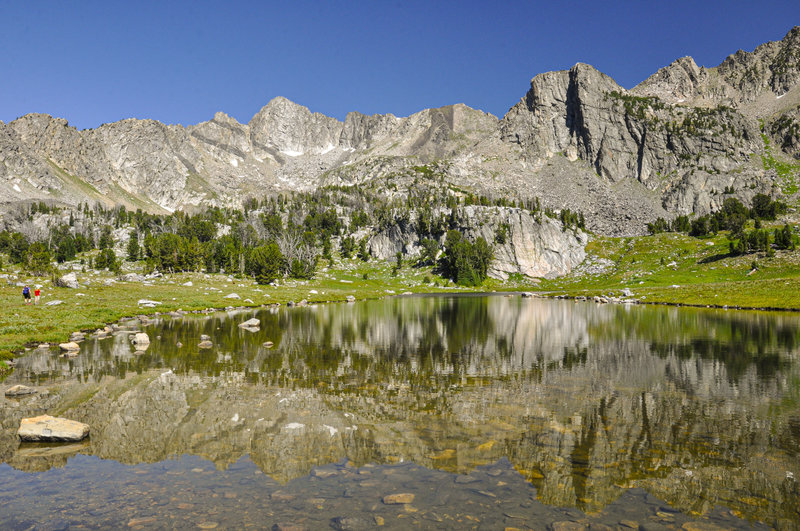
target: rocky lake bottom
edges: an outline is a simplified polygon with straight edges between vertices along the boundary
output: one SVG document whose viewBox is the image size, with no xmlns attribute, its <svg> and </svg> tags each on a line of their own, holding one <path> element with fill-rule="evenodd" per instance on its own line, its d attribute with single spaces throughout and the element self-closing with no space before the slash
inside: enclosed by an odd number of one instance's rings
<svg viewBox="0 0 800 531">
<path fill-rule="evenodd" d="M 0 529 L 134 528 L 397 528 L 707 529 L 798 528 L 800 520 L 800 372 L 800 317 L 796 314 L 594 304 L 500 296 L 396 297 L 377 301 L 216 313 L 208 316 L 125 320 L 110 337 L 86 337 L 76 357 L 63 357 L 53 348 L 31 350 L 0 385 L 2 391 L 20 383 L 37 390 L 30 395 L 0 398 Z M 78 443 L 20 443 L 16 433 L 21 419 L 44 413 L 90 424 L 90 438 Z M 129 340 L 136 331 L 148 334 L 151 343 L 144 349 Z M 261 325 L 245 329 L 238 325 L 254 317 Z M 210 337 L 211 348 L 199 348 L 202 334 Z"/>
</svg>

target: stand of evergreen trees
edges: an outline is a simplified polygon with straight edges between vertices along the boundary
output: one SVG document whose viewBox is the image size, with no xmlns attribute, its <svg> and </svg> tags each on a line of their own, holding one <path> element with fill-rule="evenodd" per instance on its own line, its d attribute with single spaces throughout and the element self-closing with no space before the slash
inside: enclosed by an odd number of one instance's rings
<svg viewBox="0 0 800 531">
<path fill-rule="evenodd" d="M 74 210 L 36 202 L 17 214 L 13 224 L 18 230 L 0 232 L 0 253 L 8 254 L 8 261 L 32 273 L 43 275 L 53 271 L 52 262 L 62 263 L 79 259 L 87 267 L 119 272 L 124 261 L 143 262 L 145 271 L 158 270 L 164 272 L 200 271 L 247 275 L 262 283 L 285 277 L 312 278 L 321 260 L 331 261 L 336 250 L 342 258 L 370 259 L 368 240 L 373 233 L 397 227 L 404 234 L 415 230 L 424 250 L 416 265 L 435 266 L 442 275 L 462 285 L 478 285 L 485 280 L 492 253 L 490 243 L 481 238 L 472 243 L 458 231 L 468 222 L 463 208 L 470 205 L 520 208 L 536 218 L 546 214 L 561 219 L 566 230 L 585 226 L 582 213 L 565 210 L 558 213 L 543 210 L 539 199 L 514 200 L 419 186 L 405 196 L 390 198 L 356 186 L 344 187 L 331 186 L 311 193 L 282 194 L 260 199 L 247 199 L 242 209 L 211 207 L 193 214 L 179 211 L 166 215 L 84 204 Z M 497 229 L 493 243 L 504 244 L 509 236 L 509 225 L 501 224 Z M 115 245 L 125 250 L 118 257 L 114 250 Z"/>
<path fill-rule="evenodd" d="M 699 238 L 714 235 L 723 230 L 729 232 L 729 250 L 732 255 L 762 252 L 769 254 L 775 249 L 784 250 L 794 250 L 796 246 L 796 238 L 788 224 L 771 232 L 762 228 L 761 221 L 774 221 L 788 209 L 784 203 L 773 200 L 765 194 L 757 194 L 753 199 L 751 208 L 746 208 L 737 198 L 726 198 L 721 208 L 710 214 L 691 219 L 687 216 L 678 216 L 670 222 L 662 218 L 647 224 L 648 233 L 655 234 L 666 232 L 681 232 Z M 749 220 L 753 220 L 755 227 L 751 230 L 745 230 Z"/>
</svg>

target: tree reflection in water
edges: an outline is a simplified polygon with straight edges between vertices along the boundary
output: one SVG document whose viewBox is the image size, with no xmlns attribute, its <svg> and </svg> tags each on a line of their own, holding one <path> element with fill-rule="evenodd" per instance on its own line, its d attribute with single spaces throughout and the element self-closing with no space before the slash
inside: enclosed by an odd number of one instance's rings
<svg viewBox="0 0 800 531">
<path fill-rule="evenodd" d="M 604 306 L 497 296 L 489 297 L 420 297 L 256 311 L 262 327 L 255 333 L 236 326 L 253 312 L 218 313 L 207 317 L 168 318 L 143 328 L 153 341 L 145 353 L 135 355 L 126 334 L 83 343 L 80 356 L 67 361 L 46 350 L 25 357 L 5 385 L 20 383 L 51 388 L 50 396 L 1 406 L 6 417 L 0 450 L 3 460 L 25 468 L 11 426 L 24 414 L 45 409 L 90 422 L 93 440 L 79 452 L 130 463 L 153 462 L 183 454 L 205 455 L 223 469 L 247 454 L 260 469 L 282 481 L 307 474 L 312 466 L 349 459 L 357 465 L 411 461 L 431 468 L 462 473 L 506 458 L 535 487 L 541 502 L 589 511 L 601 510 L 630 488 L 640 486 L 685 511 L 706 514 L 718 503 L 768 523 L 799 522 L 797 484 L 800 443 L 798 352 L 800 321 L 796 315 L 657 307 Z M 201 334 L 211 335 L 215 348 L 197 349 Z"/>
</svg>

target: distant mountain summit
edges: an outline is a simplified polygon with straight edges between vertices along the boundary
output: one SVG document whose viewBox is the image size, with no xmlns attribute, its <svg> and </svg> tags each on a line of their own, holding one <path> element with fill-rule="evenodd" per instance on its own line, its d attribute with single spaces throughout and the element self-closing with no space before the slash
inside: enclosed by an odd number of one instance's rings
<svg viewBox="0 0 800 531">
<path fill-rule="evenodd" d="M 0 201 L 5 207 L 32 199 L 74 205 L 87 201 L 160 212 L 214 205 L 239 205 L 247 198 L 294 190 L 311 190 L 327 185 L 360 186 L 388 194 L 404 194 L 422 178 L 448 182 L 453 193 L 477 192 L 485 195 L 518 198 L 540 197 L 544 206 L 584 211 L 589 228 L 607 234 L 641 233 L 647 221 L 677 214 L 704 213 L 719 206 L 730 191 L 746 203 L 755 193 L 767 193 L 795 204 L 800 177 L 800 27 L 795 27 L 780 41 L 762 44 L 752 52 L 737 51 L 715 68 L 699 67 L 690 56 L 678 59 L 628 91 L 590 65 L 579 63 L 568 70 L 540 74 L 532 79 L 530 90 L 502 119 L 461 104 L 423 111 L 407 117 L 350 113 L 343 122 L 279 97 L 272 100 L 245 125 L 220 112 L 209 121 L 186 127 L 133 118 L 78 132 L 63 119 L 32 113 L 0 127 Z"/>
</svg>

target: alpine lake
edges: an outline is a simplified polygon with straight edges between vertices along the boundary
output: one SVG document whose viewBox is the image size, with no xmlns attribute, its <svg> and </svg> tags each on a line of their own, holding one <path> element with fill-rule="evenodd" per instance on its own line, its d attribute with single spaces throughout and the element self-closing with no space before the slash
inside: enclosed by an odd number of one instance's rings
<svg viewBox="0 0 800 531">
<path fill-rule="evenodd" d="M 517 295 L 407 296 L 379 300 L 125 320 L 108 338 L 86 337 L 77 357 L 65 358 L 54 348 L 31 350 L 0 384 L 2 391 L 20 383 L 39 392 L 18 398 L 0 396 L 0 529 L 148 528 L 385 529 L 799 529 L 800 518 L 800 314 L 593 303 L 521 297 Z M 90 424 L 90 437 L 79 443 L 45 444 L 21 443 L 16 435 L 21 419 L 44 413 Z M 147 332 L 152 343 L 138 353 L 129 339 L 133 331 Z M 254 316 L 262 323 L 257 331 L 237 326 Z M 210 336 L 213 348 L 199 349 L 202 334 Z"/>
</svg>

